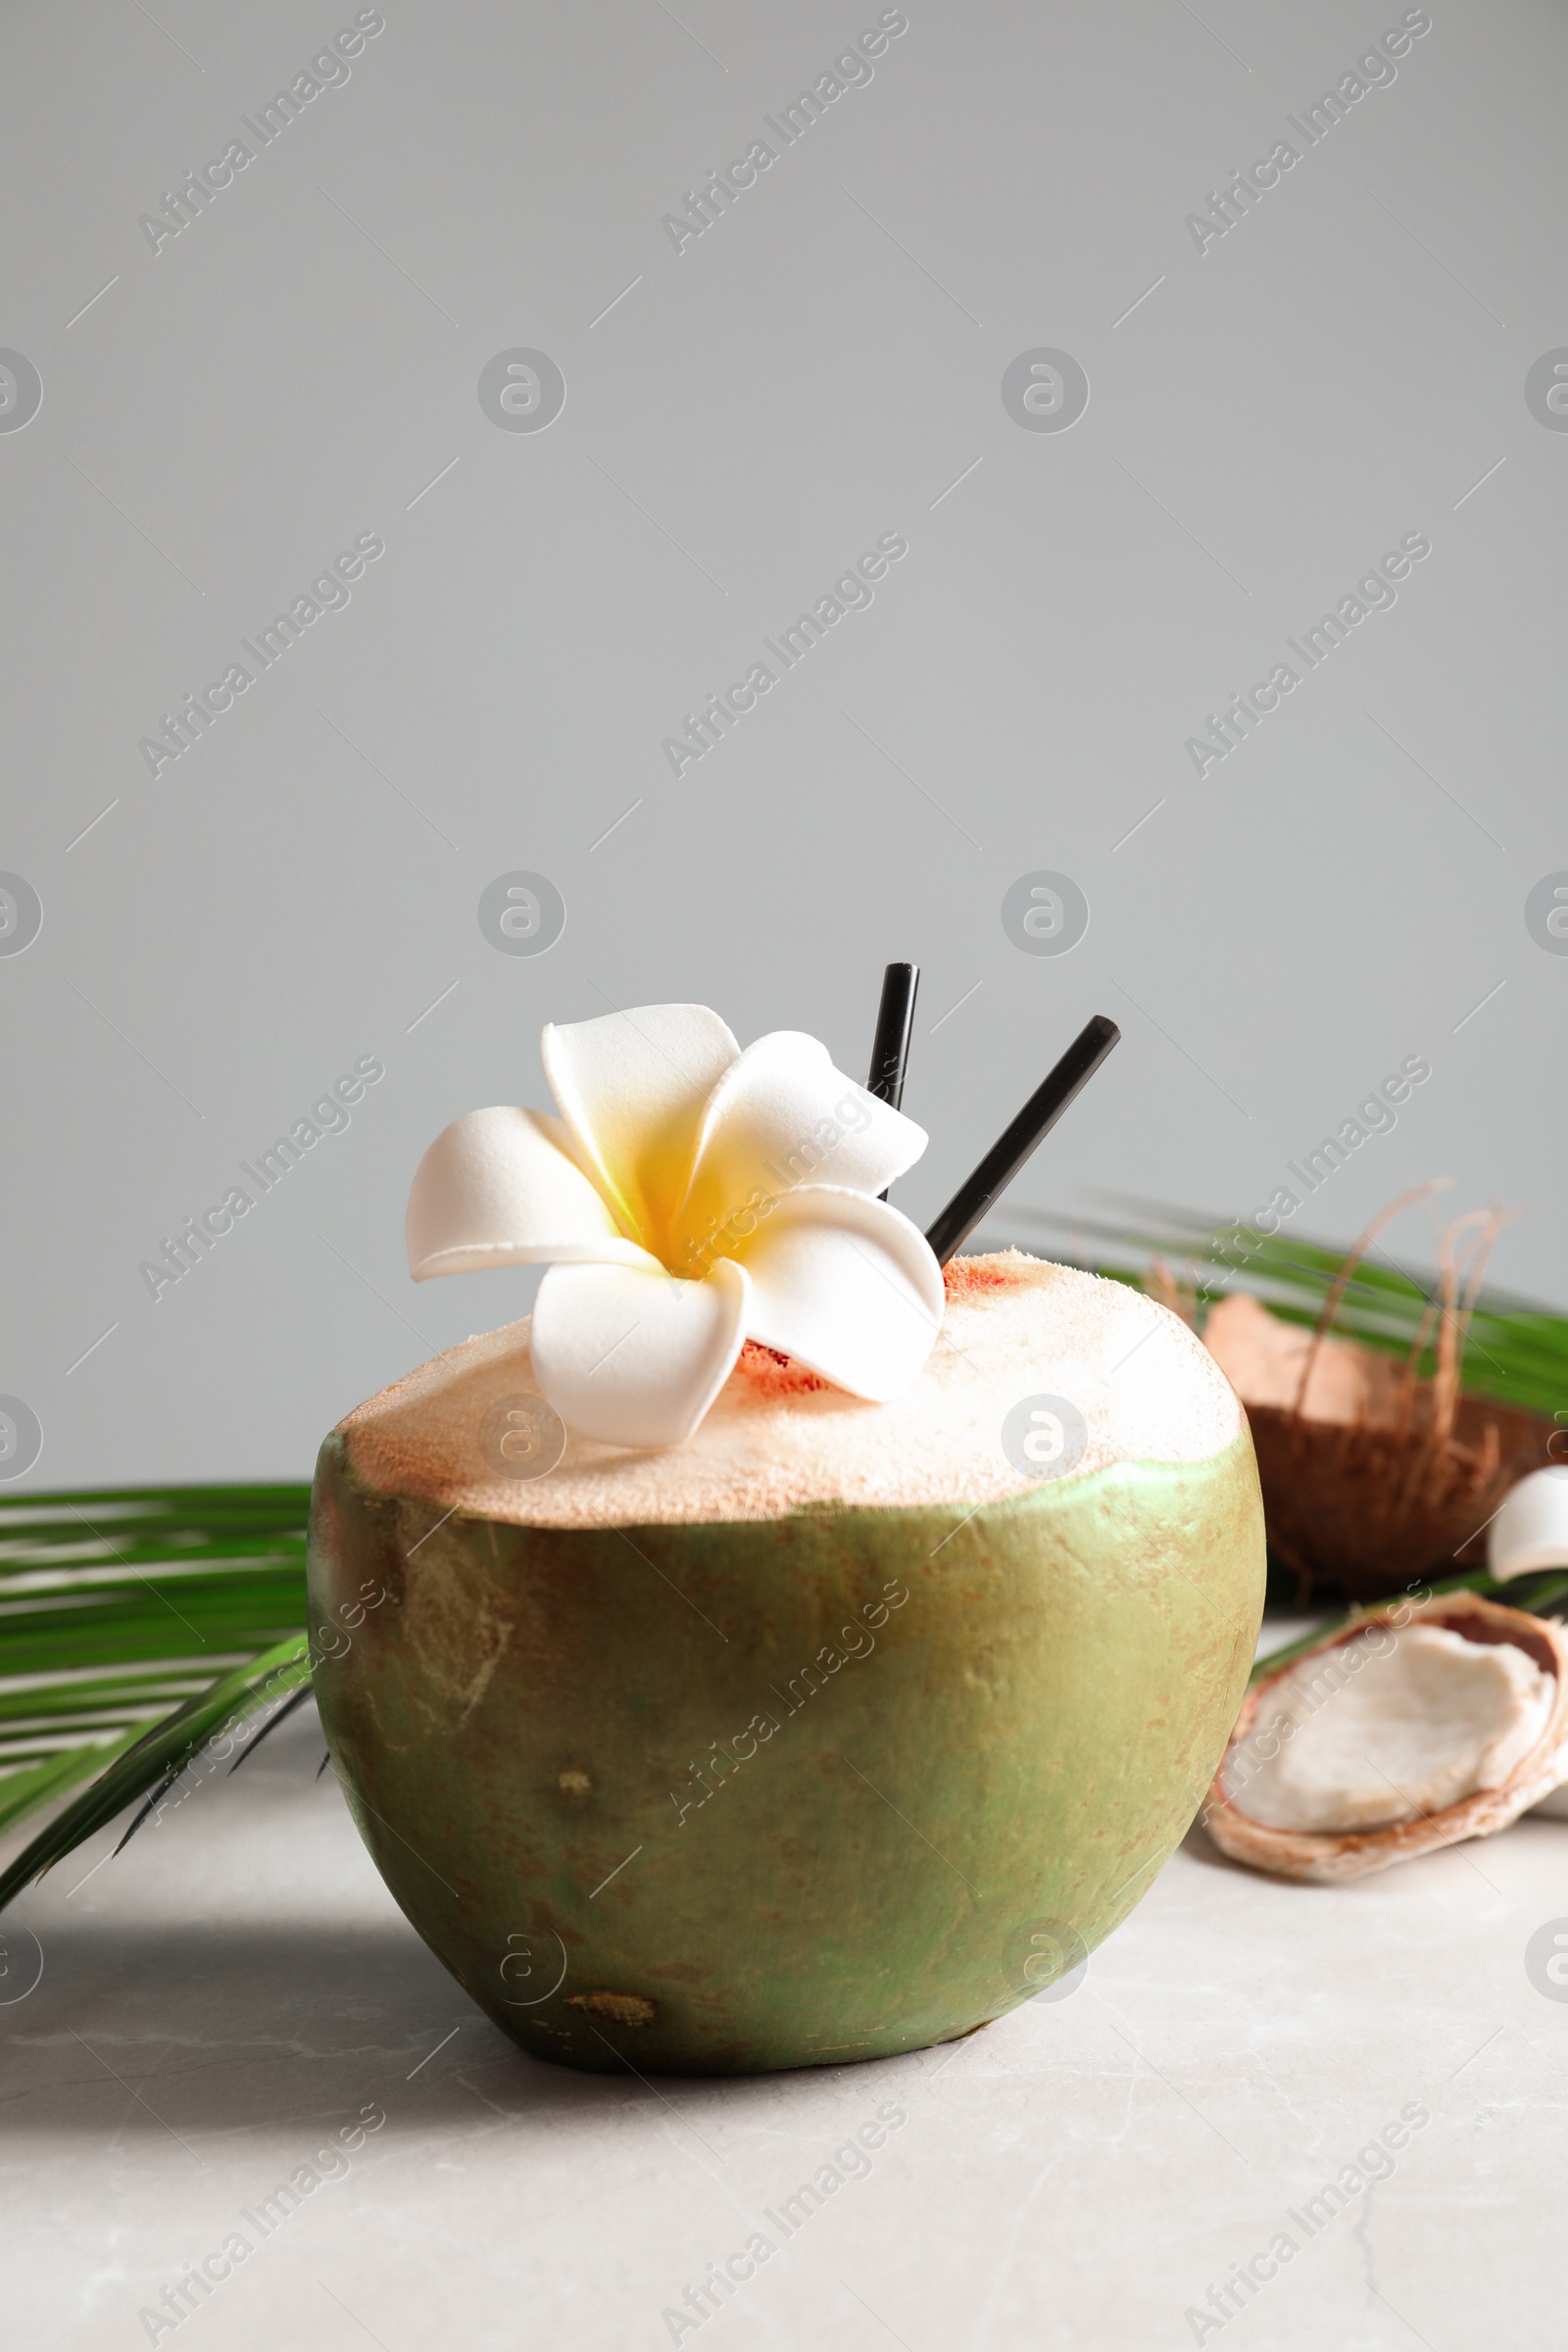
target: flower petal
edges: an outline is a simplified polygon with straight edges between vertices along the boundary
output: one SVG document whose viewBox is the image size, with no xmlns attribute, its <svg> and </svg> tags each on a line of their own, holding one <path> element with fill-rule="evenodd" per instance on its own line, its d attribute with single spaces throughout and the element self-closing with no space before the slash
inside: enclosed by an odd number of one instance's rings
<svg viewBox="0 0 1568 2352">
<path fill-rule="evenodd" d="M 742 1266 L 724 1261 L 707 1281 L 687 1282 L 670 1277 L 661 1268 L 578 1265 L 554 1267 L 544 1278 L 537 1295 L 530 1331 L 531 1356 L 542 1394 L 568 1427 L 586 1436 L 629 1447 L 678 1445 L 698 1427 L 737 1360 L 745 1334 L 751 1284 Z"/>
<path fill-rule="evenodd" d="M 566 1129 L 544 1114 L 510 1105 L 475 1110 L 448 1126 L 424 1153 L 413 1182 L 405 1226 L 413 1279 L 528 1262 L 580 1261 L 648 1265 L 648 1253 L 623 1237 L 609 1207 L 571 1155 Z"/>
<path fill-rule="evenodd" d="M 715 1013 L 698 1004 L 641 1006 L 574 1024 L 545 1026 L 540 1044 L 546 1076 L 585 1165 L 591 1169 L 626 1226 L 658 1253 L 670 1214 L 682 1196 L 709 1095 L 741 1052 L 731 1032 Z"/>
<path fill-rule="evenodd" d="M 805 1185 L 780 1198 L 756 1234 L 738 1247 L 754 1291 L 747 1323 L 748 1336 L 783 1352 L 856 1395 L 882 1403 L 908 1389 L 923 1366 L 941 1327 L 946 1299 L 941 1269 L 919 1230 L 890 1205 L 840 1187 Z"/>
<path fill-rule="evenodd" d="M 915 1123 L 881 1102 L 836 1068 L 825 1047 L 806 1034 L 784 1031 L 765 1036 L 744 1052 L 717 1083 L 708 1105 L 688 1192 L 677 1216 L 678 1246 L 667 1261 L 677 1263 L 683 1250 L 697 1266 L 710 1248 L 731 1255 L 722 1232 L 726 1222 L 758 1196 L 776 1199 L 805 1184 L 822 1184 L 875 1197 L 912 1164 L 926 1148 L 927 1134 Z"/>
</svg>

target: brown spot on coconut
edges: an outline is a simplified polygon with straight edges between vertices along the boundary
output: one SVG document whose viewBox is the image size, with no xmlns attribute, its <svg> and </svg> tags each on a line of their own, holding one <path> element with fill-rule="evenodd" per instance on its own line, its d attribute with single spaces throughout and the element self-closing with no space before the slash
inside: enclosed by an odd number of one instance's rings
<svg viewBox="0 0 1568 2352">
<path fill-rule="evenodd" d="M 567 1996 L 567 2005 L 578 2008 L 591 2018 L 598 2018 L 621 2027 L 640 2027 L 651 2023 L 657 2012 L 655 2003 L 641 1995 L 605 1990 Z"/>
<path fill-rule="evenodd" d="M 1520 1478 L 1546 1463 L 1555 1425 L 1543 1416 L 1461 1392 L 1460 1371 L 1465 1337 L 1490 1241 L 1502 1220 L 1496 1211 L 1474 1211 L 1447 1229 L 1440 1252 L 1440 1290 L 1406 1361 L 1329 1330 L 1354 1268 L 1384 1223 L 1433 1187 L 1419 1187 L 1384 1211 L 1346 1258 L 1314 1332 L 1282 1320 L 1250 1295 L 1236 1294 L 1211 1308 L 1201 1337 L 1247 1408 L 1258 1463 L 1270 1546 L 1307 1589 L 1318 1583 L 1359 1601 L 1383 1596 L 1444 1563 L 1480 1560 L 1486 1524 Z M 1416 1378 L 1416 1368 L 1435 1323 L 1436 1370 L 1431 1380 Z"/>
<path fill-rule="evenodd" d="M 1244 1705 L 1200 1819 L 1219 1851 L 1260 1870 L 1300 1881 L 1334 1883 L 1359 1877 L 1421 1853 L 1502 1830 L 1568 1779 L 1568 1636 L 1560 1625 L 1459 1592 L 1415 1602 L 1403 1598 L 1357 1616 L 1255 1685 Z"/>
</svg>

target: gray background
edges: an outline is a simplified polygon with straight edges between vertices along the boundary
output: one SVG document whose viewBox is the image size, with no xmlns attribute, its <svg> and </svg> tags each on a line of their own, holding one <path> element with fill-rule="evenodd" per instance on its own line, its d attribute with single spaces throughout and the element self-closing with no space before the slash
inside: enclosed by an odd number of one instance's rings
<svg viewBox="0 0 1568 2352">
<path fill-rule="evenodd" d="M 1397 72 L 1201 258 L 1183 222 L 1403 12 L 1334 4 L 939 9 L 911 0 L 909 29 L 713 229 L 677 257 L 660 221 L 876 17 L 816 1 L 420 10 L 387 0 L 385 32 L 192 226 L 153 255 L 137 222 L 355 12 L 91 0 L 68 10 L 11 2 L 0 29 L 1 336 L 42 373 L 42 411 L 0 442 L 7 696 L 0 858 L 42 896 L 42 934 L 0 967 L 7 1146 L 1 1381 L 45 1426 L 33 1484 L 308 1472 L 318 1437 L 349 1406 L 439 1347 L 526 1307 L 521 1273 L 412 1287 L 401 1249 L 408 1179 L 438 1127 L 480 1102 L 542 1100 L 539 1026 L 664 998 L 710 1002 L 742 1037 L 804 1027 L 860 1076 L 884 959 L 925 966 L 907 1106 L 933 1141 L 897 1199 L 923 1222 L 1091 1010 L 1121 1021 L 1126 1042 L 1018 1190 L 1022 1205 L 1065 1208 L 1109 1186 L 1245 1213 L 1405 1054 L 1425 1054 L 1435 1074 L 1292 1228 L 1345 1238 L 1407 1181 L 1451 1173 L 1455 1209 L 1497 1196 L 1522 1209 L 1496 1258 L 1506 1281 L 1562 1302 L 1560 1007 L 1568 967 L 1526 934 L 1525 896 L 1568 858 L 1559 743 L 1567 442 L 1526 410 L 1526 369 L 1568 336 L 1560 234 L 1568 22 L 1561 7 L 1445 5 Z M 1183 743 L 1406 533 L 1421 530 L 1433 556 L 1244 747 L 1199 781 Z M 885 531 L 910 553 L 717 750 L 674 779 L 660 743 Z M 136 1266 L 364 1054 L 387 1077 L 187 1279 L 153 1304 Z M 387 554 L 191 752 L 151 779 L 137 741 L 364 531 Z M 540 959 L 500 956 L 477 929 L 479 893 L 514 867 L 548 873 L 569 908 L 564 937 Z M 1020 955 L 999 920 L 1008 884 L 1039 867 L 1069 872 L 1091 902 L 1089 935 L 1062 959 Z M 1024 432 L 1002 407 L 1003 370 L 1035 345 L 1068 350 L 1093 388 L 1071 432 Z M 478 407 L 479 370 L 518 344 L 554 357 L 568 397 L 547 432 L 501 432 Z"/>
</svg>

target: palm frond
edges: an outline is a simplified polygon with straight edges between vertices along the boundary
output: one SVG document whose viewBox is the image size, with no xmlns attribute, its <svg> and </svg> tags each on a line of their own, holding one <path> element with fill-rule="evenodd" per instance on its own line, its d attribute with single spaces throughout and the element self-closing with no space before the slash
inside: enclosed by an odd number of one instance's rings
<svg viewBox="0 0 1568 2352">
<path fill-rule="evenodd" d="M 1210 1221 L 1157 1201 L 1134 1200 L 1127 1220 L 1007 1208 L 1010 1222 L 1070 1236 L 1075 1256 L 1104 1275 L 1146 1289 L 1155 1259 L 1192 1278 L 1200 1304 L 1237 1289 L 1250 1291 L 1283 1319 L 1307 1326 L 1316 1324 L 1348 1247 L 1318 1243 L 1285 1232 L 1263 1237 L 1244 1225 Z M 1568 1318 L 1499 1289 L 1483 1291 L 1470 1323 L 1461 1372 L 1464 1391 L 1544 1414 L 1568 1416 Z M 1437 1289 L 1437 1278 L 1405 1269 L 1385 1249 L 1374 1250 L 1358 1265 L 1335 1319 L 1336 1330 L 1401 1358 L 1413 1348 Z M 1431 1378 L 1437 1358 L 1430 1339 L 1417 1361 L 1418 1377 Z"/>
<path fill-rule="evenodd" d="M 311 1663 L 306 1636 L 297 1632 L 227 1674 L 157 1723 L 130 1745 L 40 1834 L 0 1877 L 0 1909 L 33 1880 L 114 1819 L 126 1804 L 145 1791 L 171 1783 L 216 1730 L 233 1730 L 270 1698 L 282 1697 L 310 1679 Z"/>
<path fill-rule="evenodd" d="M 0 1500 L 0 1833 L 64 1796 L 97 1772 L 104 1777 L 74 1800 L 0 1880 L 0 1901 L 162 1778 L 223 1718 L 262 1704 L 290 1645 L 304 1656 L 306 1486 L 269 1484 L 22 1495 Z M 290 1683 L 271 1685 L 279 1692 L 305 1679 L 309 1661 Z"/>
</svg>

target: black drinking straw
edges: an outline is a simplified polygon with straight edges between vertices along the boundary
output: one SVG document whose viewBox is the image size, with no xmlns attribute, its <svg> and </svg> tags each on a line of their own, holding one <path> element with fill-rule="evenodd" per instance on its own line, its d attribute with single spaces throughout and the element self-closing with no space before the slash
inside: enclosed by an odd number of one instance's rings
<svg viewBox="0 0 1568 2352">
<path fill-rule="evenodd" d="M 918 979 L 918 965 L 894 961 L 886 965 L 875 1031 L 867 1092 L 897 1110 L 901 1107 Z"/>
<path fill-rule="evenodd" d="M 940 1264 L 947 1264 L 978 1225 L 1120 1039 L 1119 1027 L 1105 1015 L 1093 1017 L 928 1230 L 925 1237 Z"/>
<path fill-rule="evenodd" d="M 873 1045 L 867 1092 L 896 1110 L 901 1107 L 918 981 L 918 965 L 891 961 L 885 968 Z M 885 1190 L 879 1198 L 886 1201 L 889 1193 Z"/>
</svg>

